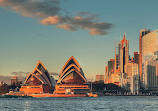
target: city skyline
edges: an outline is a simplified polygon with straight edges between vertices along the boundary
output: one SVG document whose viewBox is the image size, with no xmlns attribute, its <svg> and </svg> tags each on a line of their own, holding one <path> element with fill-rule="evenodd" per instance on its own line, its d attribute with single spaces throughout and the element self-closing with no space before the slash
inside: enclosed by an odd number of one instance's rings
<svg viewBox="0 0 158 111">
<path fill-rule="evenodd" d="M 111 29 L 106 30 L 108 33 L 108 35 L 90 35 L 87 30 L 81 28 L 75 31 L 71 31 L 59 29 L 54 26 L 47 26 L 38 24 L 38 20 L 33 18 L 22 16 L 13 10 L 7 9 L 0 4 L 0 14 L 1 18 L 0 23 L 0 39 L 1 37 L 0 45 L 1 55 L 0 62 L 1 60 L 0 69 L 0 76 L 9 76 L 13 72 L 17 72 L 21 71 L 26 72 L 32 72 L 34 66 L 39 59 L 46 65 L 48 72 L 54 72 L 59 73 L 62 67 L 66 61 L 70 56 L 74 56 L 78 60 L 82 67 L 87 77 L 95 77 L 96 74 L 104 74 L 106 65 L 108 60 L 114 58 L 115 54 L 115 39 L 120 40 L 120 36 L 123 37 L 125 31 L 126 37 L 129 41 L 129 55 L 134 56 L 133 53 L 135 52 L 139 52 L 139 30 L 146 27 L 145 25 L 147 24 L 147 28 L 154 30 L 156 29 L 158 25 L 156 11 L 156 7 L 157 1 L 152 2 L 146 1 L 143 3 L 139 1 L 133 1 L 129 3 L 125 0 L 119 1 L 104 1 L 98 2 L 94 1 L 90 3 L 91 5 L 87 7 L 90 1 L 88 0 L 83 2 L 75 0 L 69 0 L 69 1 L 62 3 L 60 7 L 67 10 L 61 15 L 67 15 L 72 16 L 78 12 L 87 12 L 95 15 L 96 18 L 100 19 L 101 22 L 109 23 L 113 25 Z M 0 0 L 0 2 L 6 0 Z M 145 8 L 149 6 L 151 8 Z M 141 5 L 143 7 L 138 7 Z M 119 2 L 119 5 L 116 3 Z M 96 6 L 96 8 L 92 8 Z"/>
</svg>

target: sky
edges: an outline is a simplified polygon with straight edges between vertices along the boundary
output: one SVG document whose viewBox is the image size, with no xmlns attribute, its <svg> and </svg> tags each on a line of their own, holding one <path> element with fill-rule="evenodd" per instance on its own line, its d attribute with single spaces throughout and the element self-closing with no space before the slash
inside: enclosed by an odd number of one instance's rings
<svg viewBox="0 0 158 111">
<path fill-rule="evenodd" d="M 131 1 L 125 0 L 66 0 L 7 0 L 0 0 L 0 76 L 9 76 L 13 74 L 13 72 L 32 72 L 36 65 L 40 59 L 46 67 L 49 72 L 60 73 L 61 70 L 66 61 L 72 56 L 76 58 L 83 70 L 86 77 L 95 77 L 96 74 L 105 74 L 105 67 L 108 60 L 114 58 L 115 50 L 115 40 L 119 40 L 123 38 L 124 33 L 126 34 L 126 38 L 129 40 L 130 54 L 132 58 L 134 51 L 139 51 L 139 30 L 143 28 L 148 28 L 152 30 L 156 30 L 158 26 L 158 16 L 157 12 L 158 8 L 157 6 L 158 2 L 157 0 L 152 0 L 152 2 L 148 0 L 133 0 Z"/>
</svg>

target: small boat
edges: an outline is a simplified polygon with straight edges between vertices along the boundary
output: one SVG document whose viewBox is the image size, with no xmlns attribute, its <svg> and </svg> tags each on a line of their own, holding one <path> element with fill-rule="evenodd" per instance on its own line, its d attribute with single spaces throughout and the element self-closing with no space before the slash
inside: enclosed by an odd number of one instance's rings
<svg viewBox="0 0 158 111">
<path fill-rule="evenodd" d="M 87 93 L 88 97 L 98 97 L 98 94 L 94 93 Z"/>
</svg>

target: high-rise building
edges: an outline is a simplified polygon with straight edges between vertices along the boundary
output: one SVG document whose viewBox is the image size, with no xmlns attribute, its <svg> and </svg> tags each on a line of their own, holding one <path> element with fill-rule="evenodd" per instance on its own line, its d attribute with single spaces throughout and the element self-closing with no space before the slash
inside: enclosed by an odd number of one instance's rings
<svg viewBox="0 0 158 111">
<path fill-rule="evenodd" d="M 115 63 L 115 59 L 109 59 L 111 60 L 107 62 L 107 66 L 105 68 L 105 82 L 104 80 L 105 84 L 109 83 L 109 81 L 112 73 L 113 74 L 114 73 Z"/>
<path fill-rule="evenodd" d="M 144 73 L 144 84 L 145 88 L 146 88 L 151 91 L 155 91 L 158 92 L 158 53 L 157 53 L 158 51 L 154 52 L 154 55 L 149 55 L 149 56 L 145 58 L 144 71 L 145 75 Z"/>
<path fill-rule="evenodd" d="M 134 63 L 140 64 L 139 63 L 139 56 L 138 52 L 134 52 Z"/>
<path fill-rule="evenodd" d="M 146 87 L 150 90 L 155 90 L 153 89 L 158 90 L 158 60 L 150 60 L 152 61 L 148 61 L 146 62 L 147 68 L 146 67 L 147 71 L 146 69 L 147 76 L 146 74 L 147 78 L 145 82 Z"/>
<path fill-rule="evenodd" d="M 158 51 L 158 43 L 157 30 L 153 31 L 151 31 L 147 33 L 146 31 L 146 35 L 142 36 L 141 39 L 141 43 L 140 58 L 141 56 L 140 61 L 139 68 L 141 80 L 144 86 L 145 83 L 146 85 L 145 81 L 147 80 L 147 75 L 146 77 L 147 73 L 146 74 L 145 70 L 147 66 L 145 66 L 145 62 L 146 60 L 150 60 L 149 58 L 153 57 L 154 56 L 154 52 Z"/>
<path fill-rule="evenodd" d="M 137 93 L 138 95 L 139 87 L 139 75 L 138 68 L 138 64 L 133 62 L 128 62 L 125 66 L 125 73 L 127 74 L 125 79 L 127 79 L 127 82 L 124 84 L 126 84 L 126 88 L 129 89 L 132 94 L 136 94 Z"/>
<path fill-rule="evenodd" d="M 111 75 L 114 71 L 115 63 L 115 59 L 110 59 L 110 61 L 108 61 L 108 66 L 107 64 L 108 68 L 108 76 L 112 76 Z"/>
<path fill-rule="evenodd" d="M 120 73 L 124 73 L 125 71 L 125 66 L 129 61 L 129 41 L 127 40 L 125 34 L 122 40 L 118 42 L 119 41 L 115 41 L 115 59 L 110 59 L 110 60 L 105 68 L 105 83 L 113 83 L 117 85 L 121 84 L 119 83 L 120 81 Z"/>
<path fill-rule="evenodd" d="M 97 74 L 95 80 L 96 81 L 103 83 L 104 83 L 104 75 Z"/>
<path fill-rule="evenodd" d="M 119 69 L 120 61 L 120 56 L 121 55 L 117 54 L 115 56 L 115 71 Z"/>
<path fill-rule="evenodd" d="M 127 75 L 128 76 L 133 77 L 134 75 L 138 75 L 139 74 L 138 69 L 138 64 L 137 63 L 129 62 L 125 65 L 125 72 Z"/>
<path fill-rule="evenodd" d="M 142 42 L 143 44 L 142 40 L 143 36 L 144 36 L 149 33 L 150 33 L 150 30 L 148 29 L 142 29 L 140 30 L 139 43 L 139 70 L 140 78 L 141 82 L 143 78 L 142 77 Z"/>
<path fill-rule="evenodd" d="M 125 64 L 127 64 L 129 60 L 129 40 L 126 39 L 125 34 L 123 38 L 120 42 L 120 69 L 121 73 L 124 73 L 125 71 Z"/>
<path fill-rule="evenodd" d="M 105 66 L 105 79 L 104 83 L 107 84 L 108 84 L 108 66 Z"/>
</svg>

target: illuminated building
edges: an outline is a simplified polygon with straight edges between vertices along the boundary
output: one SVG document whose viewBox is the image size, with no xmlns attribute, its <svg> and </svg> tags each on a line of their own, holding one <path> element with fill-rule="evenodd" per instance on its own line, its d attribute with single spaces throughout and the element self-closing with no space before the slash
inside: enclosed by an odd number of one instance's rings
<svg viewBox="0 0 158 111">
<path fill-rule="evenodd" d="M 41 61 L 38 61 L 36 68 L 33 71 L 33 72 L 28 75 L 25 81 L 23 86 L 20 88 L 20 92 L 23 92 L 25 94 L 31 94 L 36 93 L 34 94 L 41 93 L 52 93 L 54 89 L 55 84 L 53 84 L 52 80 L 53 80 L 50 76 L 46 68 L 42 63 Z"/>
<path fill-rule="evenodd" d="M 111 83 L 113 83 L 117 85 L 119 85 L 120 79 L 119 73 L 116 72 L 112 74 L 111 77 Z"/>
<path fill-rule="evenodd" d="M 120 69 L 121 73 L 124 73 L 125 71 L 125 66 L 124 68 L 125 64 L 127 64 L 129 60 L 129 42 L 130 41 L 126 40 L 125 34 L 124 36 L 120 43 L 121 44 L 120 47 Z"/>
<path fill-rule="evenodd" d="M 60 73 L 59 78 L 55 87 L 54 95 L 55 94 L 76 94 L 85 93 L 89 92 L 90 88 L 89 90 L 89 84 L 88 86 L 87 81 L 85 77 L 81 67 L 77 61 L 72 55 L 65 64 L 62 69 Z"/>
<path fill-rule="evenodd" d="M 152 92 L 156 91 L 157 93 L 158 91 L 158 51 L 157 51 L 153 53 L 155 54 L 153 55 L 155 56 L 151 55 L 145 58 L 145 66 L 144 64 L 145 67 L 144 69 L 145 75 L 144 79 L 145 78 L 144 82 L 145 88 L 146 88 Z"/>
<path fill-rule="evenodd" d="M 127 75 L 128 76 L 133 77 L 134 75 L 138 75 L 139 74 L 138 69 L 138 64 L 137 63 L 129 62 L 125 65 L 125 72 Z"/>
<path fill-rule="evenodd" d="M 151 60 L 153 61 L 148 61 L 146 65 L 147 65 L 147 71 L 146 69 L 147 73 L 147 81 L 145 85 L 146 85 L 149 90 L 158 90 L 158 61 L 156 60 Z"/>
<path fill-rule="evenodd" d="M 150 30 L 148 29 L 142 29 L 140 30 L 139 43 L 139 54 L 140 52 L 139 57 L 139 72 L 141 82 L 143 78 L 142 75 L 142 46 L 143 48 L 142 44 L 143 44 L 142 40 L 143 36 L 144 36 L 149 33 L 150 33 Z"/>
<path fill-rule="evenodd" d="M 18 82 L 18 77 L 17 76 L 13 76 L 11 79 L 11 85 L 16 85 Z"/>
<path fill-rule="evenodd" d="M 120 86 L 123 86 L 130 91 L 130 93 L 134 94 L 138 94 L 139 93 L 139 89 L 140 85 L 139 80 L 138 64 L 133 62 L 128 62 L 125 66 L 125 75 L 122 81 L 124 81 L 122 85 Z"/>
<path fill-rule="evenodd" d="M 121 41 L 117 42 L 115 40 L 115 59 L 110 59 L 110 60 L 105 68 L 105 83 L 113 83 L 117 85 L 121 84 L 119 83 L 120 81 L 120 74 L 125 72 L 125 66 L 129 61 L 129 41 L 127 40 L 125 34 L 123 38 Z"/>
<path fill-rule="evenodd" d="M 149 58 L 154 56 L 154 52 L 158 51 L 158 46 L 157 48 L 158 44 L 157 31 L 156 29 L 155 31 L 151 31 L 145 35 L 140 39 L 142 40 L 141 47 L 142 45 L 141 50 L 142 48 L 141 53 L 141 58 L 142 56 L 141 60 L 142 64 L 141 63 L 142 71 L 142 75 L 144 76 L 141 76 L 142 78 L 143 85 L 145 85 L 147 80 L 147 75 L 146 77 L 147 73 L 146 74 L 145 70 L 147 66 L 145 65 L 145 61 L 148 60 L 149 60 Z"/>
<path fill-rule="evenodd" d="M 111 76 L 112 73 L 114 73 L 115 63 L 115 59 L 110 59 L 110 61 L 108 61 L 108 76 Z"/>
<path fill-rule="evenodd" d="M 115 59 L 110 59 L 110 61 L 108 61 L 107 66 L 105 68 L 105 84 L 109 83 L 109 78 L 110 80 L 111 74 L 115 73 L 114 72 L 115 64 Z"/>
<path fill-rule="evenodd" d="M 108 66 L 105 66 L 105 79 L 104 83 L 107 84 L 108 84 Z"/>
<path fill-rule="evenodd" d="M 134 52 L 134 63 L 140 64 L 139 63 L 139 56 L 138 52 Z"/>
<path fill-rule="evenodd" d="M 102 83 L 104 83 L 104 75 L 101 75 L 97 74 L 96 76 L 96 80 L 94 80 Z"/>
</svg>

